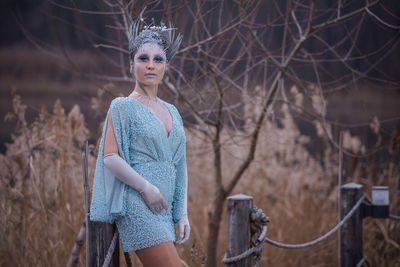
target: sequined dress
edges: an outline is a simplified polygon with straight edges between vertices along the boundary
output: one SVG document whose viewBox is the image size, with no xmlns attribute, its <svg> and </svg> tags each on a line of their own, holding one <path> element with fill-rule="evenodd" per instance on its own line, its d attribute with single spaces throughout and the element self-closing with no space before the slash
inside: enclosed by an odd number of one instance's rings
<svg viewBox="0 0 400 267">
<path fill-rule="evenodd" d="M 157 215 L 151 212 L 139 192 L 122 182 L 109 171 L 103 164 L 103 152 L 104 138 L 106 127 L 105 123 L 99 149 L 94 178 L 90 214 L 90 221 L 116 222 L 124 252 L 146 248 L 167 241 L 176 241 L 175 224 L 182 216 L 187 182 L 186 155 L 186 139 L 181 116 L 174 105 L 161 100 L 167 107 L 172 117 L 172 128 L 168 135 L 162 122 L 150 109 L 138 100 L 127 97 L 118 97 L 112 101 L 106 120 L 111 112 L 114 130 L 117 141 L 120 156 L 136 171 L 151 183 L 159 188 L 166 200 L 169 210 L 163 210 Z"/>
</svg>

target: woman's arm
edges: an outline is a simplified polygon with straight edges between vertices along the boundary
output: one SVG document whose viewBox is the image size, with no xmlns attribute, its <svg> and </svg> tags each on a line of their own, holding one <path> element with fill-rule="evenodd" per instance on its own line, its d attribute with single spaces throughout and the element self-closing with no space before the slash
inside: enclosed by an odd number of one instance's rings
<svg viewBox="0 0 400 267">
<path fill-rule="evenodd" d="M 177 211 L 180 210 L 180 212 L 176 212 L 174 216 L 179 217 L 180 213 L 182 214 L 177 223 L 179 230 L 179 238 L 176 242 L 177 244 L 181 244 L 185 242 L 189 239 L 190 233 L 190 224 L 188 218 L 188 209 L 187 205 L 188 191 L 188 176 L 186 158 L 186 140 L 184 140 L 184 152 L 182 157 L 177 164 L 177 179 L 178 185 L 175 192 L 176 195 Z"/>
<path fill-rule="evenodd" d="M 108 154 L 110 154 L 114 153 L 118 154 L 118 145 L 115 136 L 112 119 L 112 115 L 111 111 L 110 111 L 107 122 L 104 144 L 103 149 L 103 157 Z"/>
<path fill-rule="evenodd" d="M 133 169 L 118 153 L 118 146 L 113 127 L 111 110 L 108 118 L 106 130 L 103 151 L 103 156 L 104 166 L 108 168 L 111 172 L 123 182 L 141 193 L 146 203 L 153 212 L 157 214 L 163 209 L 167 209 L 168 208 L 165 200 L 162 194 L 157 187 L 151 184 Z"/>
</svg>

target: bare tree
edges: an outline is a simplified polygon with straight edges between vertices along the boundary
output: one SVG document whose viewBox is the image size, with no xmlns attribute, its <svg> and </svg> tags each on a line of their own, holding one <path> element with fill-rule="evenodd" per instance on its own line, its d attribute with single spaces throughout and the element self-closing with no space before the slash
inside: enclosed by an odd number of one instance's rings
<svg viewBox="0 0 400 267">
<path fill-rule="evenodd" d="M 176 56 L 162 84 L 184 108 L 183 112 L 187 126 L 196 126 L 206 137 L 206 141 L 212 144 L 214 161 L 214 197 L 209 214 L 207 249 L 207 266 L 216 266 L 216 254 L 224 201 L 233 191 L 254 159 L 260 130 L 267 117 L 267 112 L 277 103 L 285 103 L 294 109 L 302 108 L 310 119 L 319 121 L 332 144 L 336 145 L 335 138 L 327 127 L 326 108 L 324 94 L 353 86 L 362 81 L 376 82 L 382 86 L 393 88 L 398 87 L 398 80 L 385 74 L 380 68 L 382 60 L 391 55 L 399 48 L 398 26 L 392 21 L 386 21 L 378 15 L 386 11 L 380 0 L 363 3 L 339 0 L 334 2 L 312 1 L 224 1 L 143 1 L 103 0 L 102 10 L 95 11 L 83 10 L 74 5 L 68 7 L 49 0 L 53 5 L 82 14 L 93 14 L 109 18 L 107 28 L 114 32 L 113 39 L 96 40 L 88 38 L 99 51 L 111 50 L 116 53 L 110 60 L 117 70 L 115 76 L 92 73 L 86 75 L 102 80 L 131 83 L 127 61 L 127 30 L 133 18 L 159 16 L 160 20 L 171 21 L 184 35 L 183 46 Z M 236 133 L 248 141 L 247 153 L 231 177 L 225 177 L 222 167 L 221 150 L 227 144 L 221 141 L 221 132 L 224 126 L 237 129 Z M 375 50 L 363 49 L 360 34 L 365 31 L 365 20 L 374 23 L 385 31 L 388 42 Z M 287 90 L 294 85 L 307 97 L 319 97 L 321 105 L 312 107 L 297 107 Z M 245 101 L 252 101 L 257 88 L 261 88 L 261 101 L 256 113 L 247 118 L 242 115 Z M 223 178 L 229 182 L 223 183 Z"/>
</svg>

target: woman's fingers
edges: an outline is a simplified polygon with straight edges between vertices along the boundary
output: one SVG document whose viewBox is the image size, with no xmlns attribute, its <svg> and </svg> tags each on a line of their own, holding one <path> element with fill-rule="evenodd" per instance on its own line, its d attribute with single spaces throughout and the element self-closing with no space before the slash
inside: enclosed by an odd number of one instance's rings
<svg viewBox="0 0 400 267">
<path fill-rule="evenodd" d="M 150 184 L 151 185 L 147 187 L 150 188 L 144 192 L 143 196 L 151 211 L 155 214 L 161 213 L 162 209 L 168 210 L 168 207 L 164 197 L 159 189 L 155 186 Z"/>
<path fill-rule="evenodd" d="M 162 196 L 161 194 L 161 199 L 152 205 L 151 204 L 151 209 L 153 213 L 157 214 L 161 212 L 163 208 L 164 209 L 167 210 L 168 208 L 168 207 L 165 200 Z"/>
<path fill-rule="evenodd" d="M 153 213 L 157 214 L 160 213 L 161 210 L 159 205 L 155 205 Z"/>
<path fill-rule="evenodd" d="M 151 207 L 151 211 L 155 214 L 157 214 L 157 210 L 156 207 Z"/>
<path fill-rule="evenodd" d="M 178 221 L 179 233 L 179 237 L 177 241 L 176 242 L 177 244 L 181 244 L 185 242 L 189 239 L 190 233 L 190 226 L 187 215 L 185 215 Z"/>
<path fill-rule="evenodd" d="M 180 228 L 182 228 L 180 231 L 180 243 L 184 243 L 186 240 L 187 233 L 186 230 L 187 225 L 182 225 L 184 226 Z"/>
<path fill-rule="evenodd" d="M 159 198 L 157 202 L 157 208 L 158 212 L 161 212 L 162 209 L 168 210 L 168 206 L 167 205 L 164 197 L 160 191 L 159 193 Z"/>
<path fill-rule="evenodd" d="M 159 203 L 158 208 L 157 209 L 159 214 L 161 212 L 163 208 L 162 203 Z"/>
<path fill-rule="evenodd" d="M 178 244 L 182 244 L 186 242 L 189 238 L 189 231 L 190 233 L 189 227 L 186 223 L 185 225 L 181 225 L 179 231 L 180 231 L 179 238 L 176 243 Z"/>
<path fill-rule="evenodd" d="M 190 236 L 190 227 L 187 223 L 184 227 L 184 240 L 183 238 L 182 243 L 186 242 L 189 238 Z"/>
<path fill-rule="evenodd" d="M 168 207 L 164 197 L 162 195 L 162 208 L 165 208 L 163 209 L 168 210 Z"/>
</svg>

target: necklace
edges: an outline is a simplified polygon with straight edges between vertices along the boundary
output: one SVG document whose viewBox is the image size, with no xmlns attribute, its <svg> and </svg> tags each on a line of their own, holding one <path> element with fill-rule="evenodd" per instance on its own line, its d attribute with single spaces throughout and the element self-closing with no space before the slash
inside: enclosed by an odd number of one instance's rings
<svg viewBox="0 0 400 267">
<path fill-rule="evenodd" d="M 137 96 L 141 98 L 147 99 L 148 101 L 152 101 L 153 103 L 157 103 L 159 102 L 159 98 L 156 96 L 155 98 L 141 94 L 135 91 L 133 91 L 131 95 L 133 95 Z"/>
<path fill-rule="evenodd" d="M 171 126 L 168 128 L 164 122 L 166 120 L 165 118 L 165 114 L 169 114 L 169 112 L 164 112 L 169 109 L 163 104 L 161 102 L 157 96 L 154 98 L 138 93 L 134 90 L 129 97 L 131 97 L 142 103 L 150 109 L 156 118 L 161 122 L 164 127 L 166 132 L 167 132 L 167 137 L 170 132 L 171 132 L 173 124 L 171 120 Z M 142 99 L 146 101 L 143 101 L 138 99 Z M 138 96 L 136 97 L 133 96 Z M 172 115 L 171 118 L 172 120 Z"/>
<path fill-rule="evenodd" d="M 162 114 L 165 109 L 160 100 L 157 96 L 155 98 L 141 94 L 135 91 L 133 91 L 130 96 L 143 104 L 152 110 L 154 114 Z"/>
</svg>

